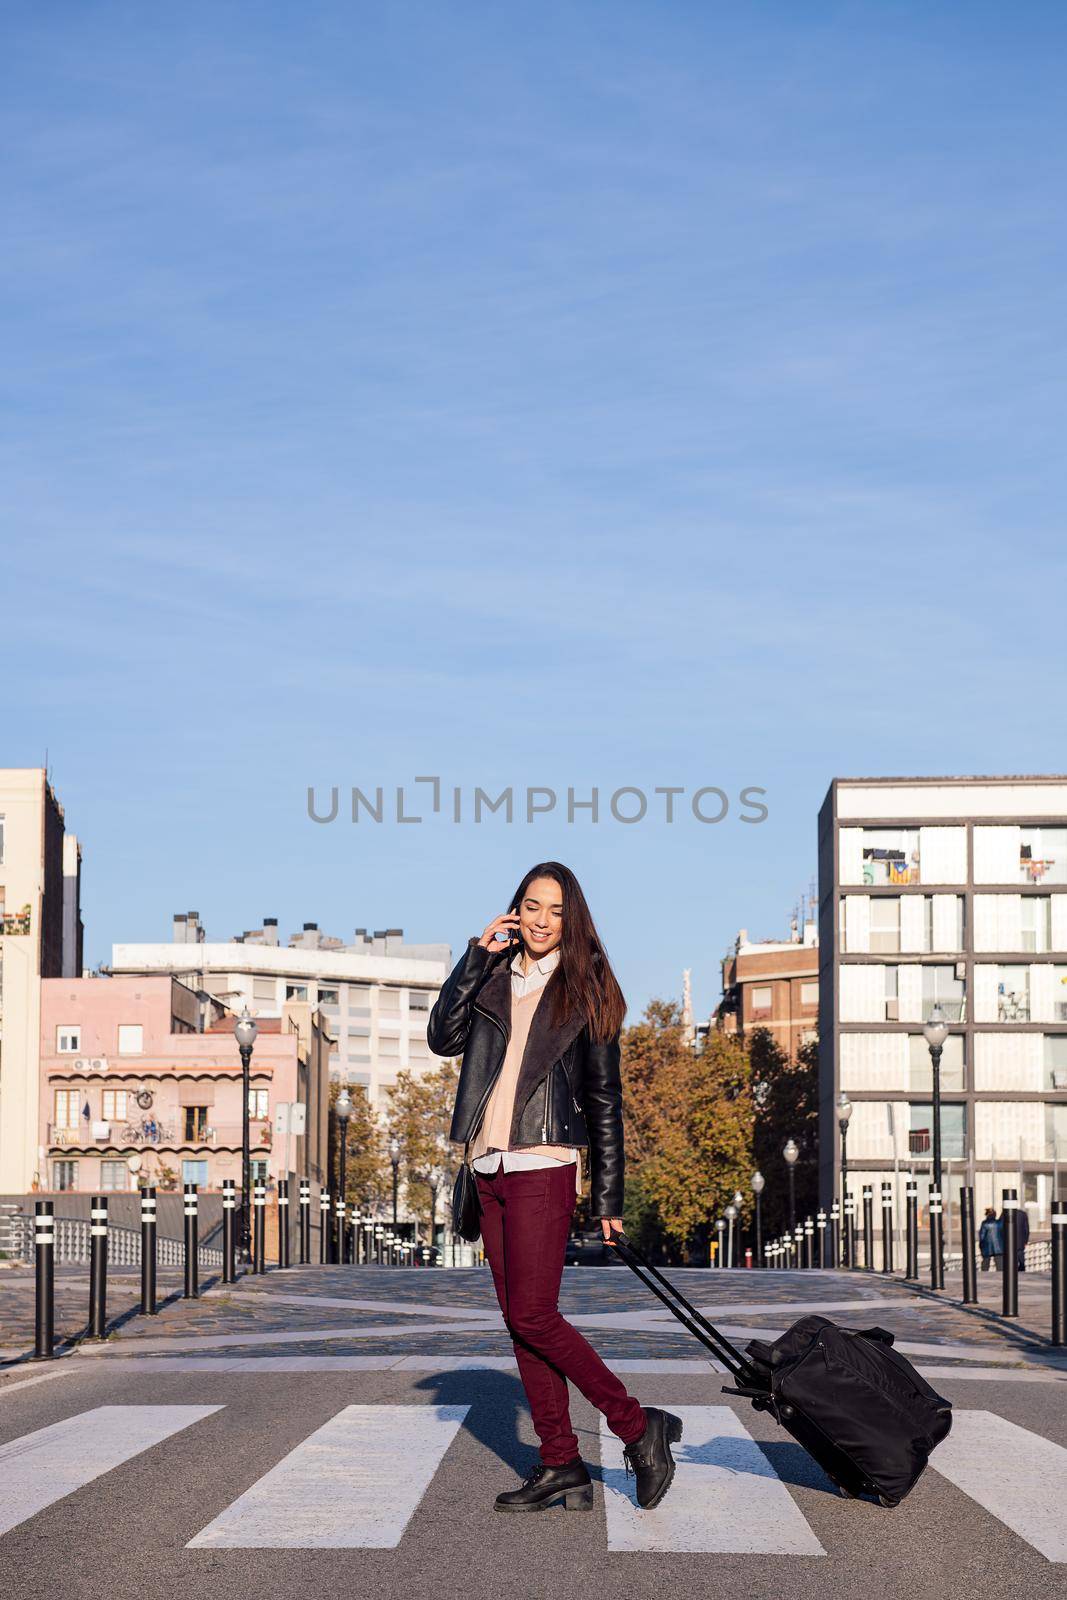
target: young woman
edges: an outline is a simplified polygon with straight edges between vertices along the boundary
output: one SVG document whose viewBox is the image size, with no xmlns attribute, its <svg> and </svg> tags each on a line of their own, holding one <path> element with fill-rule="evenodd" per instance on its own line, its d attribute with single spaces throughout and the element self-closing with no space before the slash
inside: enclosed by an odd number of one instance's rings
<svg viewBox="0 0 1067 1600">
<path fill-rule="evenodd" d="M 600 1218 L 605 1239 L 622 1227 L 624 1161 L 619 1037 L 626 1006 L 576 877 L 561 863 L 548 861 L 526 872 L 507 910 L 469 940 L 467 949 L 443 986 L 427 1025 L 430 1049 L 439 1056 L 463 1055 L 450 1136 L 470 1158 L 482 1209 L 482 1239 L 540 1443 L 540 1460 L 519 1488 L 497 1496 L 497 1510 L 535 1511 L 562 1500 L 569 1510 L 592 1507 L 592 1483 L 579 1451 L 568 1408 L 568 1380 L 605 1415 L 610 1428 L 623 1442 L 627 1472 L 635 1473 L 638 1503 L 646 1509 L 660 1503 L 675 1473 L 670 1443 L 681 1438 L 681 1422 L 674 1414 L 640 1404 L 557 1308 L 564 1256 L 580 1180 L 579 1146 L 589 1149 L 591 1211 Z"/>
</svg>

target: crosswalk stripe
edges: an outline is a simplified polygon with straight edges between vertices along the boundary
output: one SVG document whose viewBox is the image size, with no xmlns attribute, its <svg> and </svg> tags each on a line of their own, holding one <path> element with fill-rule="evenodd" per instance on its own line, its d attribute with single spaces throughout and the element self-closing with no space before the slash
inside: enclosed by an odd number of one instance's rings
<svg viewBox="0 0 1067 1600">
<path fill-rule="evenodd" d="M 297 1446 L 189 1542 L 191 1548 L 395 1548 L 469 1409 L 467 1405 L 348 1405 Z"/>
<path fill-rule="evenodd" d="M 1067 1506 L 1062 1488 L 1067 1477 L 1067 1449 L 987 1410 L 955 1410 L 951 1432 L 930 1457 L 929 1465 L 1048 1559 L 1055 1562 L 1067 1561 Z"/>
<path fill-rule="evenodd" d="M 683 1421 L 683 1439 L 672 1448 L 677 1466 L 674 1481 L 662 1505 L 648 1512 L 637 1507 L 621 1459 L 621 1444 L 601 1419 L 601 1454 L 609 1550 L 617 1551 L 824 1555 L 824 1550 L 770 1462 L 734 1412 L 727 1406 L 676 1406 L 669 1409 Z"/>
<path fill-rule="evenodd" d="M 223 1408 L 217 1405 L 119 1405 L 98 1407 L 31 1433 L 0 1447 L 0 1534 L 5 1533 L 78 1489 L 199 1420 Z"/>
</svg>

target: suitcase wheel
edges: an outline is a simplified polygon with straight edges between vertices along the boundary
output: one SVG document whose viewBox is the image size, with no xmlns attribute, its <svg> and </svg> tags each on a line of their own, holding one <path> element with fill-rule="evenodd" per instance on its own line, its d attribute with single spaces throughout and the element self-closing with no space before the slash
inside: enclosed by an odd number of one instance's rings
<svg viewBox="0 0 1067 1600">
<path fill-rule="evenodd" d="M 899 1499 L 894 1498 L 879 1494 L 878 1499 L 881 1505 L 888 1508 L 894 1508 L 900 1504 Z"/>
</svg>

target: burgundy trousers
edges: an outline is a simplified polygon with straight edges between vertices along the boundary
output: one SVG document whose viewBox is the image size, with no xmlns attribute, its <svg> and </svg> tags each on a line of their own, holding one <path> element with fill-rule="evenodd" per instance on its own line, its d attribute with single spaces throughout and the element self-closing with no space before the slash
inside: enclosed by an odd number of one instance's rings
<svg viewBox="0 0 1067 1600">
<path fill-rule="evenodd" d="M 576 1163 L 555 1163 L 550 1167 L 504 1172 L 502 1164 L 494 1174 L 475 1173 L 482 1210 L 482 1238 L 501 1310 L 509 1329 L 544 1465 L 559 1466 L 581 1454 L 569 1414 L 568 1379 L 604 1415 L 612 1431 L 627 1444 L 641 1436 L 646 1426 L 645 1412 L 584 1338 L 559 1312 L 558 1299 L 567 1239 L 576 1202 Z"/>
</svg>

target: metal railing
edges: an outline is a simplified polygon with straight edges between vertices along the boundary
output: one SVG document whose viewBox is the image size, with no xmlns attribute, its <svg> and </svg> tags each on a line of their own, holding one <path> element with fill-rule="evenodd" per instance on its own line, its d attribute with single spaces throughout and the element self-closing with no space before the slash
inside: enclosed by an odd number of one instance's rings
<svg viewBox="0 0 1067 1600">
<path fill-rule="evenodd" d="M 54 1223 L 55 1263 L 86 1264 L 90 1261 L 90 1224 L 88 1220 L 57 1217 Z M 32 1217 L 16 1212 L 0 1219 L 0 1251 L 5 1249 L 11 1257 L 30 1263 L 34 1260 L 34 1222 Z M 141 1231 L 108 1223 L 108 1261 L 115 1266 L 141 1266 Z M 164 1266 L 185 1266 L 184 1240 L 158 1236 L 156 1243 L 158 1264 Z M 198 1263 L 204 1267 L 222 1267 L 222 1251 L 201 1245 L 197 1252 Z"/>
</svg>

